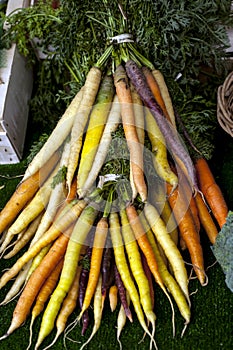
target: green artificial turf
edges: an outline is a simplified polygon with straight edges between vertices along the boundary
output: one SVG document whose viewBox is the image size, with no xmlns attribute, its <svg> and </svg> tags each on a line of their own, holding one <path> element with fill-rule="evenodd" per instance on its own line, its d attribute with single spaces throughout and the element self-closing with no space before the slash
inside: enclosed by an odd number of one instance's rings
<svg viewBox="0 0 233 350">
<path fill-rule="evenodd" d="M 156 287 L 155 292 L 155 309 L 157 317 L 156 342 L 160 350 L 184 350 L 188 349 L 203 350 L 229 350 L 233 349 L 232 327 L 233 323 L 233 294 L 226 286 L 223 272 L 218 264 L 213 265 L 215 260 L 208 240 L 202 231 L 202 241 L 207 272 L 209 281 L 207 286 L 201 287 L 197 280 L 190 280 L 192 319 L 182 339 L 181 334 L 184 324 L 175 304 L 175 313 L 176 334 L 174 338 L 172 334 L 171 309 L 168 301 L 161 291 Z M 227 201 L 229 208 L 233 209 L 233 139 L 221 130 L 219 130 L 216 141 L 216 150 L 210 164 Z M 116 322 L 118 309 L 112 314 L 107 302 L 106 304 L 100 329 L 86 349 L 92 350 L 103 349 L 114 350 L 120 348 L 116 338 Z M 22 161 L 19 165 L 0 165 L 0 187 L 4 186 L 0 191 L 0 208 L 2 208 L 20 180 L 17 176 L 24 173 L 26 161 Z M 140 349 L 149 349 L 149 340 L 147 336 L 142 342 L 143 332 L 134 314 L 133 325 L 128 321 L 122 333 L 121 338 L 123 349 L 127 350 Z M 19 350 L 26 349 L 28 344 L 30 316 L 25 324 L 8 337 L 0 342 L 0 350 L 6 350 L 10 349 Z M 81 336 L 81 326 L 77 325 L 69 335 L 72 340 L 66 340 L 67 349 L 78 349 L 91 333 L 92 321 L 85 336 Z M 17 299 L 7 305 L 0 308 L 0 336 L 5 333 L 10 324 L 13 310 Z M 0 267 L 1 271 L 12 265 L 17 257 L 8 260 L 0 259 Z M 41 320 L 40 316 L 36 321 L 33 328 L 33 345 L 35 342 Z M 60 337 L 52 349 L 64 349 L 63 337 Z M 10 286 L 10 281 L 0 292 L 0 300 L 2 300 Z M 52 332 L 46 339 L 42 345 L 50 344 L 56 332 Z M 70 319 L 70 323 L 78 313 L 78 309 Z M 184 259 L 188 262 L 188 255 L 184 253 Z"/>
</svg>

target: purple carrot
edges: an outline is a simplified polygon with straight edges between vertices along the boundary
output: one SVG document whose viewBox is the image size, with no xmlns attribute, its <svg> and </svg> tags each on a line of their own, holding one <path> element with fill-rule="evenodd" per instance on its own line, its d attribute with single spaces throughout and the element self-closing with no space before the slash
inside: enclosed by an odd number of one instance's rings
<svg viewBox="0 0 233 350">
<path fill-rule="evenodd" d="M 89 309 L 85 310 L 82 316 L 82 327 L 81 334 L 84 335 L 89 325 L 90 319 L 88 310 Z"/>
<path fill-rule="evenodd" d="M 121 277 L 116 265 L 114 263 L 114 270 L 115 282 L 118 289 L 120 299 L 125 311 L 126 316 L 128 317 L 131 322 L 132 322 L 132 315 L 130 310 L 129 307 L 126 296 L 126 290 L 121 278 Z"/>
<path fill-rule="evenodd" d="M 80 308 L 82 309 L 86 289 L 88 281 L 89 273 L 90 260 L 91 258 L 92 248 L 90 247 L 88 247 L 85 255 L 82 262 L 81 260 L 81 262 L 83 265 L 80 276 L 79 289 L 78 299 Z M 89 321 L 89 317 L 88 310 L 87 310 L 83 313 L 82 318 L 82 323 L 83 325 L 81 334 L 83 335 L 88 327 Z"/>
<path fill-rule="evenodd" d="M 112 284 L 114 279 L 113 262 L 114 259 L 113 248 L 107 245 L 106 243 L 106 247 L 104 249 L 102 264 L 102 294 L 104 298 L 106 296 L 106 292 L 108 289 Z"/>
<path fill-rule="evenodd" d="M 194 166 L 192 161 L 189 155 L 181 141 L 178 134 L 171 125 L 165 117 L 161 109 L 158 105 L 147 83 L 144 75 L 140 67 L 132 60 L 128 60 L 126 63 L 125 68 L 128 76 L 142 100 L 145 106 L 149 108 L 151 113 L 155 119 L 164 137 L 169 148 L 173 154 L 180 159 L 186 168 L 193 186 L 194 190 L 198 190 L 197 180 Z"/>
</svg>

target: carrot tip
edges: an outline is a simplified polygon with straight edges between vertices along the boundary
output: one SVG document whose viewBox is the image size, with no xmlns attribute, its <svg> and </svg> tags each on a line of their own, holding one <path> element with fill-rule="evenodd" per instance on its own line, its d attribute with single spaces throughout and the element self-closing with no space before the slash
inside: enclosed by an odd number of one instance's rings
<svg viewBox="0 0 233 350">
<path fill-rule="evenodd" d="M 102 310 L 103 310 L 106 297 L 106 293 L 102 295 Z M 111 311 L 113 311 L 112 309 Z"/>
<path fill-rule="evenodd" d="M 126 309 L 125 311 L 126 315 L 132 324 L 133 320 L 132 315 L 130 309 Z"/>
<path fill-rule="evenodd" d="M 1 338 L 0 336 L 0 341 L 6 338 L 11 334 L 7 332 L 8 333 L 4 334 Z"/>
</svg>

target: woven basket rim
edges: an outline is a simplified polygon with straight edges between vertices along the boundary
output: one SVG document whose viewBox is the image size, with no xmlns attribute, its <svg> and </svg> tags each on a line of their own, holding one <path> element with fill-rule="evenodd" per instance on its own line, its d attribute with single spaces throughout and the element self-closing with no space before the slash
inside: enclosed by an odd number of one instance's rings
<svg viewBox="0 0 233 350">
<path fill-rule="evenodd" d="M 233 71 L 228 74 L 223 84 L 219 86 L 217 94 L 217 119 L 219 124 L 222 128 L 224 130 L 231 136 L 233 137 Z"/>
</svg>

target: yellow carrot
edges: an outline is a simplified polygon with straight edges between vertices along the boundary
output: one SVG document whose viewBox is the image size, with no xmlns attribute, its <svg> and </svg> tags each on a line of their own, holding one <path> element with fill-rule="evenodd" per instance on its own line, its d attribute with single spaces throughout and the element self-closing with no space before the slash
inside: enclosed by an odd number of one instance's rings
<svg viewBox="0 0 233 350">
<path fill-rule="evenodd" d="M 165 184 L 160 181 L 154 181 L 150 187 L 150 194 L 149 201 L 155 206 L 157 210 L 160 214 L 166 225 L 167 230 L 172 238 L 176 245 L 178 244 L 178 238 L 179 236 L 176 221 L 168 200 L 167 199 L 167 192 Z"/>
<path fill-rule="evenodd" d="M 70 289 L 66 297 L 63 302 L 59 313 L 56 321 L 56 325 L 57 331 L 55 336 L 53 340 L 44 350 L 49 348 L 55 344 L 58 338 L 62 333 L 65 329 L 67 321 L 69 317 L 74 310 L 77 304 L 77 300 L 79 287 L 79 281 L 81 270 L 81 264 L 77 266 L 76 274 L 74 280 Z M 82 256 L 82 250 L 84 253 L 84 249 L 82 248 L 81 254 Z M 65 339 L 66 335 L 65 333 L 64 337 Z"/>
<path fill-rule="evenodd" d="M 160 218 L 159 214 L 153 205 L 147 202 L 144 207 L 144 213 L 152 230 L 155 235 L 156 239 L 163 249 L 165 254 L 167 257 L 169 262 L 172 267 L 175 277 L 182 290 L 188 301 L 189 301 L 188 283 L 188 279 L 187 272 L 183 259 L 179 250 L 172 239 L 167 231 L 164 221 Z"/>
<path fill-rule="evenodd" d="M 118 214 L 117 212 L 112 212 L 109 218 L 110 232 L 113 246 L 116 265 L 121 277 L 125 287 L 129 294 L 130 298 L 132 302 L 140 324 L 145 332 L 149 335 L 152 341 L 152 336 L 149 330 L 144 319 L 143 309 L 142 311 L 139 295 L 131 275 L 127 262 L 124 250 L 124 245 L 123 240 L 121 234 L 120 224 Z"/>
<path fill-rule="evenodd" d="M 141 303 L 146 316 L 148 320 L 152 325 L 152 336 L 154 336 L 156 315 L 153 311 L 153 303 L 151 299 L 150 288 L 149 282 L 145 273 L 142 263 L 138 245 L 133 231 L 131 227 L 128 219 L 127 214 L 125 209 L 121 209 L 120 213 L 122 229 L 122 233 L 124 240 L 125 246 L 127 253 L 131 270 L 137 284 L 139 291 Z"/>
<path fill-rule="evenodd" d="M 191 312 L 189 304 L 188 304 L 185 296 L 177 282 L 169 272 L 163 260 L 159 250 L 158 245 L 156 241 L 152 231 L 148 229 L 147 234 L 147 235 L 155 254 L 157 260 L 160 273 L 165 285 L 172 295 L 178 307 L 181 314 L 185 320 L 185 321 L 187 325 L 190 321 L 191 316 Z"/>
<path fill-rule="evenodd" d="M 115 95 L 110 112 L 100 141 L 97 152 L 93 161 L 93 163 L 89 173 L 82 191 L 81 190 L 79 194 L 80 198 L 83 198 L 96 180 L 97 177 L 104 163 L 112 138 L 112 134 L 117 128 L 119 124 L 121 118 L 120 109 L 120 105 L 117 95 Z"/>
<path fill-rule="evenodd" d="M 165 181 L 171 184 L 175 188 L 178 183 L 178 179 L 175 173 L 171 169 L 167 157 L 167 149 L 166 142 L 156 122 L 149 109 L 147 108 L 145 109 L 146 129 L 151 143 L 152 149 L 152 160 L 156 171 L 159 176 Z"/>
<path fill-rule="evenodd" d="M 36 269 L 40 264 L 45 255 L 46 255 L 51 247 L 52 243 L 49 244 L 43 248 L 41 250 L 32 260 L 31 265 L 26 278 L 26 282 L 30 277 L 31 275 Z"/>
<path fill-rule="evenodd" d="M 63 301 L 70 289 L 72 284 L 75 277 L 81 249 L 89 232 L 91 229 L 98 212 L 95 205 L 88 205 L 83 211 L 77 221 L 73 229 L 66 251 L 65 255 L 63 268 L 61 274 L 60 279 L 56 288 L 51 296 L 50 300 L 46 308 L 43 316 L 39 333 L 35 349 L 39 349 L 38 348 L 45 338 L 53 329 L 55 320 L 58 314 Z"/>
<path fill-rule="evenodd" d="M 111 104 L 115 91 L 112 77 L 108 75 L 105 75 L 102 81 L 97 95 L 95 104 L 92 109 L 90 115 L 86 133 L 79 164 L 77 178 L 78 190 L 77 188 L 78 193 L 82 192 L 85 183 L 92 165 L 104 128 L 109 112 L 111 108 Z"/>
<path fill-rule="evenodd" d="M 187 325 L 190 321 L 191 313 L 190 307 L 183 292 L 178 284 L 168 270 L 160 251 L 157 241 L 149 225 L 143 212 L 141 212 L 140 217 L 149 241 L 153 250 L 158 264 L 158 268 L 162 279 L 169 292 L 171 293 L 179 309 L 181 314 L 184 318 Z M 175 329 L 173 333 L 175 334 Z"/>
</svg>

